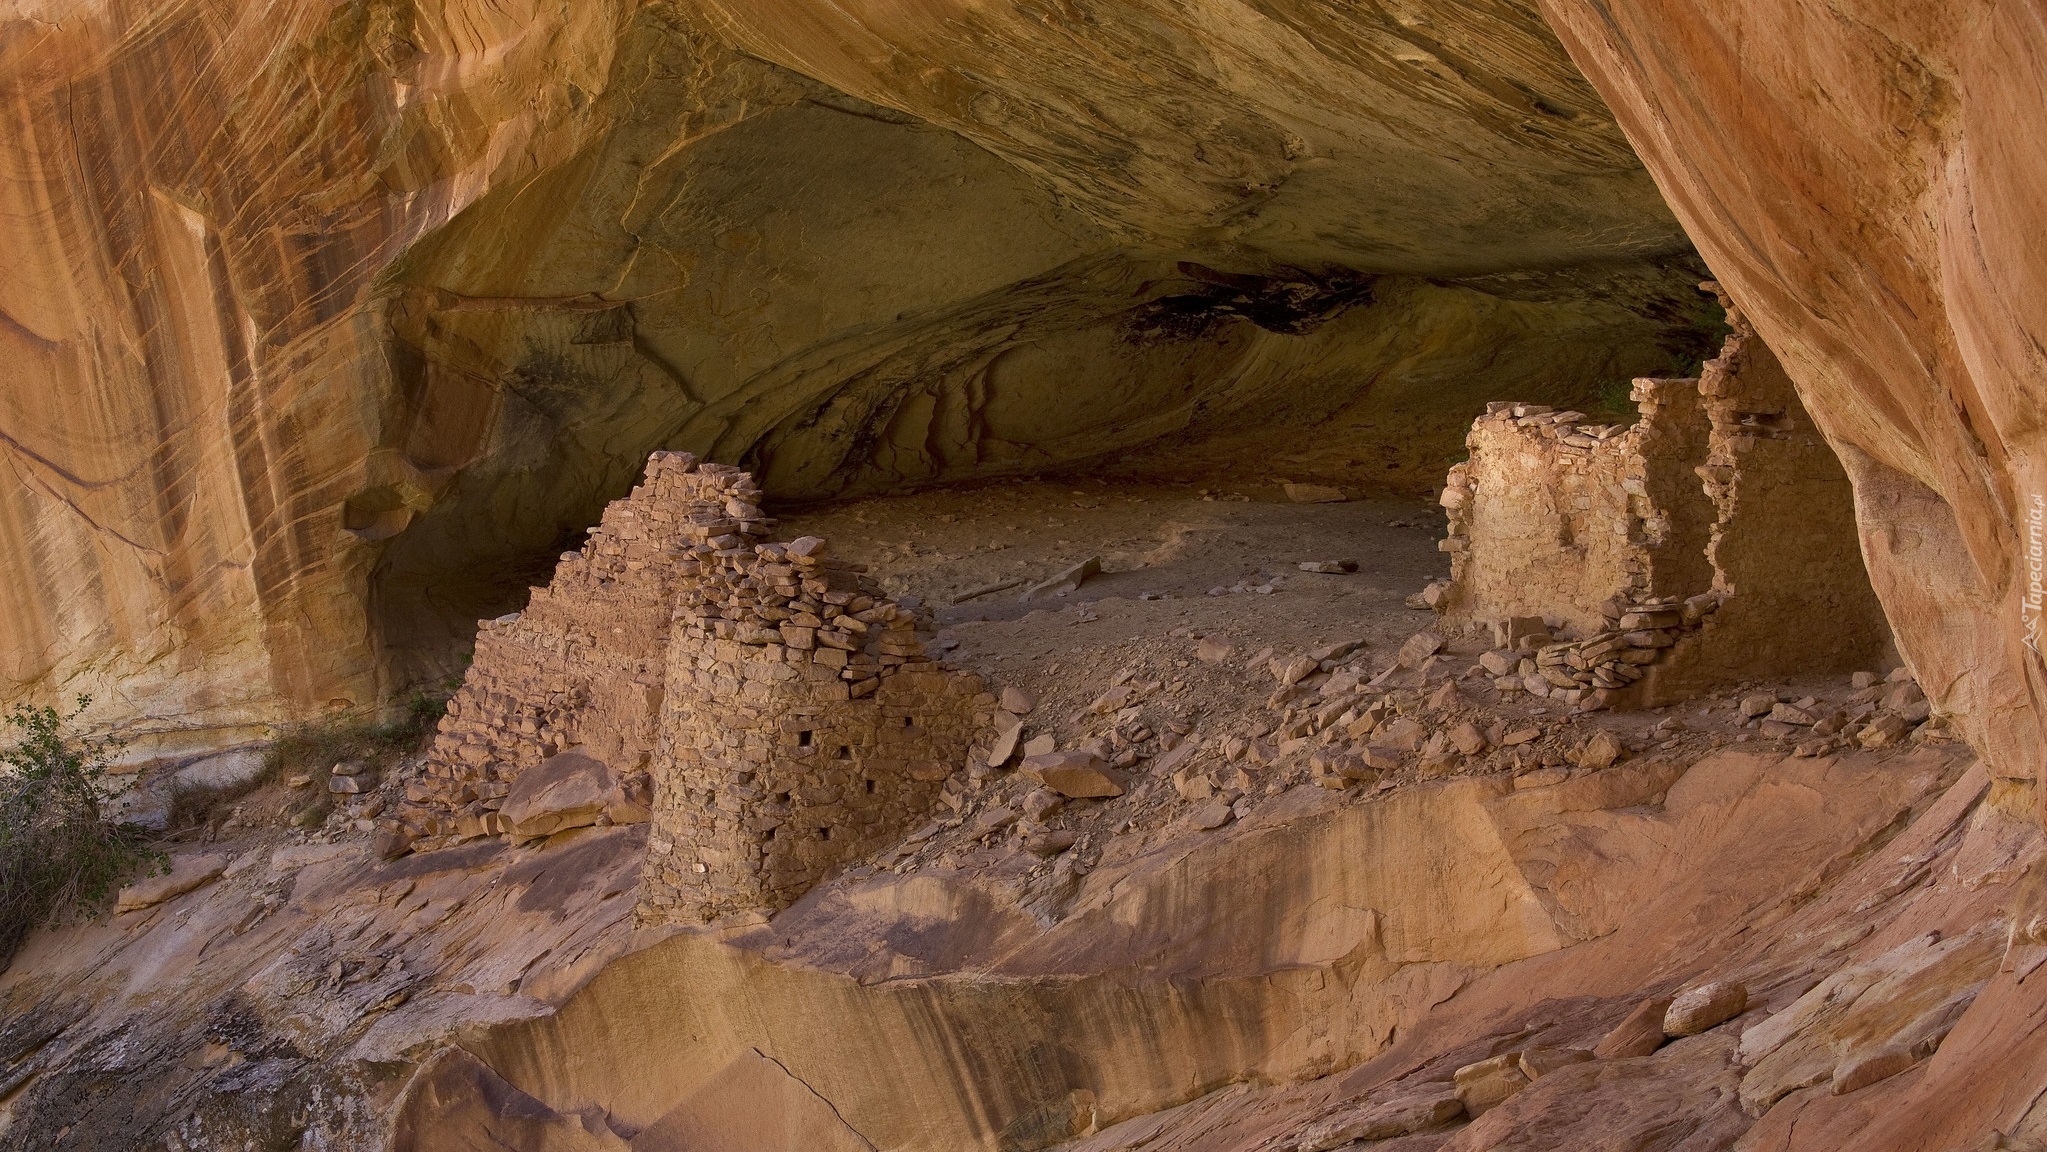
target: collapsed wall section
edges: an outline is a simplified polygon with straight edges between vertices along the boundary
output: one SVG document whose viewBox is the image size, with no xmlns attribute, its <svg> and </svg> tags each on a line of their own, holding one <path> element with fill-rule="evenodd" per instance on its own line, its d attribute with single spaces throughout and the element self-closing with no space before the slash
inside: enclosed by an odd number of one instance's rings
<svg viewBox="0 0 2047 1152">
<path fill-rule="evenodd" d="M 1560 627 L 1597 630 L 1610 602 L 1695 592 L 1711 579 L 1705 551 L 1715 511 L 1691 473 L 1693 463 L 1704 455 L 1708 431 L 1693 381 L 1641 379 L 1633 387 L 1642 418 L 1632 426 L 1588 423 L 1583 413 L 1522 404 L 1491 403 L 1466 440 L 1471 459 L 1452 468 L 1442 499 L 1452 523 L 1443 547 L 1452 557 L 1452 581 L 1440 607 L 1454 620 L 1467 623 L 1540 615 Z"/>
<path fill-rule="evenodd" d="M 610 506 L 582 551 L 564 555 L 548 588 L 535 590 L 526 611 L 481 626 L 475 659 L 399 812 L 385 824 L 394 850 L 429 849 L 488 835 L 526 841 L 592 824 L 652 818 L 641 922 L 699 923 L 785 908 L 836 864 L 865 852 L 925 816 L 995 705 L 977 677 L 946 670 L 926 656 L 920 633 L 930 625 L 914 600 L 891 601 L 859 566 L 827 557 L 825 541 L 762 542 L 770 526 L 751 474 L 679 453 L 655 453 L 640 487 Z"/>
<path fill-rule="evenodd" d="M 946 671 L 925 658 L 916 610 L 885 598 L 856 569 L 821 557 L 822 541 L 806 537 L 787 546 L 768 544 L 751 554 L 721 555 L 684 599 L 677 616 L 667 676 L 670 688 L 654 770 L 658 794 L 640 910 L 642 923 L 711 921 L 788 906 L 838 862 L 862 855 L 900 835 L 932 808 L 978 729 L 992 719 L 994 701 L 976 676 Z"/>
<path fill-rule="evenodd" d="M 1623 691 L 1642 702 L 1676 699 L 1725 682 L 1872 667 L 1887 655 L 1890 635 L 1861 559 L 1850 487 L 1842 467 L 1801 406 L 1789 380 L 1744 318 L 1722 297 L 1732 332 L 1698 380 L 1638 379 L 1632 392 L 1642 417 L 1632 428 L 1587 424 L 1583 413 L 1496 402 L 1472 425 L 1469 459 L 1451 469 L 1441 499 L 1450 520 L 1442 548 L 1452 556 L 1452 579 L 1429 589 L 1425 599 L 1455 625 L 1493 628 L 1498 642 L 1530 653 L 1522 667 L 1498 679 L 1501 688 L 1560 696 L 1567 704 L 1604 703 Z"/>
</svg>

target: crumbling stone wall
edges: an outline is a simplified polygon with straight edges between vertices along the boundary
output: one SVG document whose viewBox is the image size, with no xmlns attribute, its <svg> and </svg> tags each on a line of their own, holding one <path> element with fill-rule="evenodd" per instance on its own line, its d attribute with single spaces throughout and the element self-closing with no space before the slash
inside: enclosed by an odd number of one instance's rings
<svg viewBox="0 0 2047 1152">
<path fill-rule="evenodd" d="M 1659 695 L 1681 694 L 1699 685 L 1751 678 L 1779 671 L 1841 672 L 1873 667 L 1892 658 L 1890 630 L 1861 555 L 1851 482 L 1838 458 L 1807 414 L 1787 373 L 1738 310 L 1721 295 L 1733 331 L 1719 357 L 1705 364 L 1698 386 L 1711 426 L 1707 458 L 1697 471 L 1718 513 L 1707 550 L 1715 589 L 1726 606 L 1686 650 L 1654 673 Z"/>
<path fill-rule="evenodd" d="M 675 598 L 694 576 L 689 564 L 696 548 L 745 547 L 770 529 L 750 474 L 733 467 L 699 463 L 686 453 L 654 453 L 642 482 L 628 497 L 611 503 L 579 552 L 564 554 L 548 587 L 535 589 L 524 612 L 480 624 L 472 665 L 452 700 L 409 799 L 420 807 L 415 832 L 423 837 L 467 837 L 508 832 L 495 815 L 513 781 L 548 757 L 574 746 L 625 776 L 645 769 L 657 742 L 656 724 L 664 691 L 669 633 Z"/>
<path fill-rule="evenodd" d="M 1495 627 L 1503 645 L 1523 641 L 1533 658 L 1500 683 L 1579 703 L 1587 694 L 1635 688 L 1643 700 L 1677 698 L 1713 684 L 1794 673 L 1844 671 L 1876 665 L 1889 649 L 1889 631 L 1862 564 L 1849 483 L 1839 462 L 1812 424 L 1776 359 L 1724 297 L 1732 333 L 1698 380 L 1637 379 L 1633 393 L 1642 417 L 1632 428 L 1585 424 L 1583 413 L 1496 402 L 1473 424 L 1470 459 L 1452 469 L 1442 496 L 1450 526 L 1442 547 L 1452 555 L 1452 578 L 1425 595 L 1454 625 Z"/>
<path fill-rule="evenodd" d="M 919 630 L 930 626 L 915 604 L 890 600 L 854 565 L 828 558 L 822 539 L 770 544 L 751 474 L 679 453 L 655 453 L 642 485 L 609 507 L 581 552 L 565 554 L 548 588 L 536 590 L 525 612 L 482 625 L 473 666 L 453 701 L 393 831 L 423 849 L 486 835 L 521 836 L 503 809 L 519 778 L 566 749 L 602 764 L 626 793 L 643 773 L 652 792 L 651 858 L 640 910 L 643 922 L 699 922 L 784 908 L 834 866 L 923 818 L 995 705 L 976 677 L 948 671 L 926 657 Z M 579 816 L 600 822 L 624 803 Z"/>
<path fill-rule="evenodd" d="M 1711 580 L 1705 551 L 1715 511 L 1691 471 L 1704 452 L 1709 432 L 1693 381 L 1636 380 L 1633 393 L 1642 417 L 1634 426 L 1587 423 L 1583 413 L 1522 404 L 1492 403 L 1466 439 L 1472 457 L 1452 469 L 1441 499 L 1452 521 L 1443 548 L 1452 555 L 1452 581 L 1440 607 L 1460 623 L 1537 616 L 1560 628 L 1596 631 L 1610 603 L 1699 591 Z"/>
<path fill-rule="evenodd" d="M 750 555 L 719 556 L 678 613 L 655 778 L 659 783 L 640 913 L 642 922 L 701 922 L 786 907 L 842 860 L 860 856 L 901 834 L 932 809 L 977 731 L 991 720 L 995 701 L 975 675 L 944 671 L 923 656 L 916 611 L 881 597 L 874 585 L 819 555 L 820 542 L 805 538 L 790 548 L 770 544 Z"/>
</svg>

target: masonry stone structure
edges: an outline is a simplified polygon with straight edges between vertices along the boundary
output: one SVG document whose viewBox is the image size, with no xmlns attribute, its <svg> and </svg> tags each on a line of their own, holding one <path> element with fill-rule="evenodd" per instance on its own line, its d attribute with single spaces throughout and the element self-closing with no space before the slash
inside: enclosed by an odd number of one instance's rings
<svg viewBox="0 0 2047 1152">
<path fill-rule="evenodd" d="M 751 474 L 677 453 L 655 453 L 640 487 L 608 508 L 581 551 L 564 555 L 548 588 L 535 590 L 525 612 L 482 624 L 471 669 L 452 701 L 398 823 L 423 848 L 489 835 L 523 838 L 503 809 L 522 781 L 543 778 L 550 763 L 603 764 L 622 799 L 608 813 L 646 812 L 629 798 L 651 793 L 650 855 L 640 909 L 641 921 L 698 923 L 779 910 L 840 863 L 871 850 L 925 816 L 995 705 L 977 677 L 941 668 L 924 653 L 929 621 L 913 603 L 890 600 L 857 564 L 832 559 L 820 538 L 773 544 Z M 590 806 L 585 822 L 608 819 Z"/>
<path fill-rule="evenodd" d="M 1706 454 L 1707 430 L 1694 381 L 1641 379 L 1632 390 L 1642 416 L 1633 426 L 1585 423 L 1584 414 L 1534 405 L 1495 403 L 1475 422 L 1467 441 L 1471 459 L 1452 468 L 1442 499 L 1452 523 L 1444 546 L 1453 558 L 1451 616 L 1468 621 L 1539 615 L 1570 629 L 1597 629 L 1609 600 L 1699 592 L 1711 583 L 1706 551 L 1715 511 L 1692 469 Z"/>
<path fill-rule="evenodd" d="M 1732 332 L 1699 379 L 1639 379 L 1632 390 L 1641 418 L 1631 426 L 1589 423 L 1583 413 L 1497 402 L 1472 425 L 1469 460 L 1452 468 L 1441 498 L 1450 522 L 1442 547 L 1452 558 L 1452 579 L 1429 590 L 1427 598 L 1453 625 L 1493 628 L 1506 645 L 1535 637 L 1529 668 L 1503 679 L 1576 704 L 1584 694 L 1627 692 L 1644 701 L 1673 699 L 1722 683 L 1763 677 L 1869 668 L 1887 657 L 1891 635 L 1862 563 L 1848 478 L 1768 348 L 1723 296 Z"/>
<path fill-rule="evenodd" d="M 556 752 L 578 746 L 622 775 L 646 770 L 656 746 L 673 610 L 681 590 L 695 579 L 695 549 L 743 548 L 765 536 L 770 523 L 758 509 L 758 491 L 745 471 L 697 461 L 683 453 L 656 453 L 634 493 L 609 505 L 581 551 L 564 554 L 548 587 L 535 589 L 524 612 L 480 624 L 471 668 L 453 699 L 428 756 L 426 776 L 414 789 L 416 799 L 452 816 L 426 820 L 429 836 L 486 834 L 500 831 L 489 817 L 513 781 Z"/>
<path fill-rule="evenodd" d="M 1698 387 L 1711 425 L 1707 460 L 1696 470 L 1717 512 L 1708 549 L 1715 588 L 1728 602 L 1718 619 L 1657 675 L 1665 696 L 1725 681 L 1785 672 L 1848 671 L 1896 661 L 1891 631 L 1864 564 L 1855 515 L 1853 487 L 1837 455 L 1817 429 L 1776 356 L 1722 293 L 1733 332 L 1719 357 L 1705 364 Z"/>
<path fill-rule="evenodd" d="M 699 580 L 684 593 L 676 616 L 655 772 L 659 784 L 640 914 L 648 921 L 703 921 L 786 907 L 840 861 L 863 855 L 905 832 L 937 803 L 942 782 L 960 765 L 976 731 L 991 719 L 994 702 L 975 675 L 944 671 L 924 657 L 916 611 L 886 599 L 854 569 L 821 556 L 822 541 L 806 539 L 705 557 Z"/>
</svg>

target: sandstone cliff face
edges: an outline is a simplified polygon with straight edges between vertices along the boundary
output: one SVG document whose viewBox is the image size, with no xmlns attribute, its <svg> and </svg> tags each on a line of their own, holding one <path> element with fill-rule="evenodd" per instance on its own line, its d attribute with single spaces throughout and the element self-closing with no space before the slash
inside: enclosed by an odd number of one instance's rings
<svg viewBox="0 0 2047 1152">
<path fill-rule="evenodd" d="M 441 676 L 476 618 L 506 610 L 657 446 L 750 465 L 773 495 L 815 495 L 1041 467 L 1200 429 L 1313 417 L 1349 400 L 1489 391 L 1530 397 L 1674 367 L 1695 356 L 1688 247 L 1612 120 L 1527 3 L 1427 4 L 1348 13 L 1305 2 L 921 4 L 843 9 L 804 3 L 486 4 L 464 0 L 210 5 L 29 2 L 1 14 L 0 348 L 11 371 L 0 391 L 1 697 L 97 693 L 99 719 L 128 723 L 142 756 L 254 738 L 269 721 L 383 701 L 410 683 Z"/>
<path fill-rule="evenodd" d="M 1269 1150 L 1551 1148 L 1936 1149 L 2038 1146 L 2047 910 L 2033 782 L 2043 756 L 2029 513 L 2042 498 L 2040 173 L 2027 132 L 2047 109 L 2047 21 L 2011 6 L 1542 0 L 1574 54 L 1622 115 L 1618 128 L 1525 3 L 1420 1 L 1364 10 L 1298 0 L 505 3 L 24 0 L 0 16 L 0 347 L 14 375 L 0 383 L 0 697 L 102 690 L 99 717 L 159 734 L 145 755 L 253 737 L 278 718 L 370 704 L 440 668 L 469 620 L 517 594 L 661 445 L 744 463 L 773 497 L 835 495 L 1035 468 L 1245 425 L 1304 427 L 1341 404 L 1456 403 L 1682 366 L 1693 269 L 1621 126 L 1846 463 L 1870 570 L 1912 669 L 1988 761 L 1949 742 L 1908 676 L 1776 688 L 1657 715 L 1570 714 L 1498 695 L 1496 659 L 1429 634 L 1249 656 L 1183 622 L 1182 603 L 1249 617 L 1206 579 L 1143 627 L 1157 646 L 1087 695 L 1083 602 L 1020 662 L 1066 688 L 1014 713 L 1133 770 L 1124 795 L 1054 797 L 992 755 L 944 782 L 937 819 L 820 883 L 767 922 L 715 934 L 632 914 L 667 884 L 654 828 L 531 828 L 499 809 L 431 852 L 363 838 L 418 779 L 381 781 L 309 835 L 194 828 L 171 876 L 130 889 L 115 916 L 43 935 L 0 980 L 0 1147 L 1012 1148 Z M 464 701 L 447 744 L 553 736 Z M 1753 595 L 1767 558 L 1720 535 L 1714 591 Z M 1707 983 L 1744 989 L 1714 1020 L 1674 1026 L 1669 997 Z M 1206 663 L 1252 707 L 1166 706 Z M 1686 615 L 1660 596 L 1637 624 Z M 1355 601 L 1315 624 L 1358 626 Z"/>
<path fill-rule="evenodd" d="M 536 7 L 295 4 L 199 9 L 179 5 L 27 3 L 0 15 L 0 92 L 8 125 L 0 227 L 0 345 L 10 372 L 0 395 L 0 437 L 9 467 L 0 502 L 7 571 L 0 633 L 0 692 L 96 692 L 102 718 L 144 721 L 139 728 L 206 729 L 205 742 L 229 742 L 277 713 L 372 701 L 379 689 L 364 592 L 376 551 L 361 542 L 397 526 L 377 487 L 413 474 L 402 452 L 405 415 L 372 310 L 372 285 L 391 260 L 497 180 L 514 180 L 570 156 L 589 117 L 577 93 L 601 88 L 611 65 L 624 5 L 581 5 L 544 14 Z"/>
<path fill-rule="evenodd" d="M 2047 526 L 2047 247 L 2047 163 L 2036 140 L 2047 105 L 2047 19 L 2030 5 L 1879 2 L 1685 5 L 1544 0 L 1544 9 L 1581 66 L 1606 97 L 1705 258 L 1778 355 L 1854 479 L 1866 561 L 1904 653 L 1940 707 L 1955 714 L 1998 775 L 2034 781 L 2047 761 L 2047 667 L 2040 661 L 2042 532 Z"/>
</svg>

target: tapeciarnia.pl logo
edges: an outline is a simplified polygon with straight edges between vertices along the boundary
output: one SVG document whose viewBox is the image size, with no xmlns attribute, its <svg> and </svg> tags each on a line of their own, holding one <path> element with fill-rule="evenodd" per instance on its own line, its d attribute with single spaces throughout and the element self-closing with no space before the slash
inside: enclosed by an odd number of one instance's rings
<svg viewBox="0 0 2047 1152">
<path fill-rule="evenodd" d="M 2047 614 L 2043 614 L 2043 606 L 2047 606 L 2047 538 L 2047 498 L 2035 493 L 2031 498 L 2026 517 L 2026 549 L 2027 587 L 2022 603 L 2022 625 L 2026 645 L 2038 656 L 2042 656 L 2043 623 L 2047 623 Z"/>
</svg>

